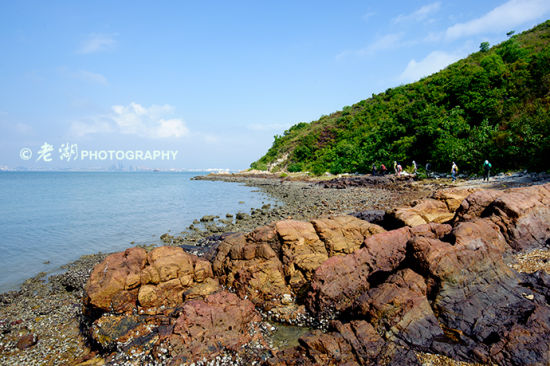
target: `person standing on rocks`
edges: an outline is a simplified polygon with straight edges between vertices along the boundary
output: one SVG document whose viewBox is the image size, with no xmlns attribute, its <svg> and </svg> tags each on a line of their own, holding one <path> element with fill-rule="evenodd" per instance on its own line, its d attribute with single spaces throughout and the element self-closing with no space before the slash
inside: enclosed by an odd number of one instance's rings
<svg viewBox="0 0 550 366">
<path fill-rule="evenodd" d="M 454 182 L 456 181 L 456 177 L 458 170 L 458 168 L 454 161 L 452 163 L 451 173 L 452 177 L 452 181 Z"/>
<path fill-rule="evenodd" d="M 383 176 L 387 173 L 387 169 L 384 164 L 381 164 L 381 169 L 380 167 L 381 175 Z"/>
<path fill-rule="evenodd" d="M 415 161 L 415 160 L 412 161 L 413 169 L 413 174 L 416 175 L 417 173 L 417 165 Z"/>
<path fill-rule="evenodd" d="M 491 163 L 487 160 L 486 159 L 483 165 L 484 171 L 484 176 L 483 181 L 487 180 L 487 182 L 489 181 L 490 171 L 491 167 L 492 167 Z"/>
<path fill-rule="evenodd" d="M 397 165 L 398 165 L 396 161 L 393 162 L 394 173 L 397 175 Z"/>
<path fill-rule="evenodd" d="M 376 165 L 377 164 L 373 163 L 372 168 L 372 175 L 375 176 L 377 175 L 377 170 Z"/>
<path fill-rule="evenodd" d="M 398 163 L 396 168 L 397 170 L 397 176 L 401 176 L 402 170 L 402 166 L 399 164 Z"/>
</svg>

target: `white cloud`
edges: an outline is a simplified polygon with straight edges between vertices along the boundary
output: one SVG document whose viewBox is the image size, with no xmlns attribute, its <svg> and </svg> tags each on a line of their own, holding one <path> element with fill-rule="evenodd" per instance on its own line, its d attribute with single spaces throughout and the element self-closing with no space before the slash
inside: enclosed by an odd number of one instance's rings
<svg viewBox="0 0 550 366">
<path fill-rule="evenodd" d="M 399 77 L 401 81 L 408 82 L 413 82 L 438 71 L 444 68 L 450 64 L 460 59 L 462 55 L 458 53 L 449 53 L 441 51 L 433 51 L 422 60 L 417 62 L 416 60 L 412 59 Z"/>
<path fill-rule="evenodd" d="M 431 15 L 435 13 L 439 10 L 441 6 L 441 2 L 436 2 L 423 6 L 413 12 L 409 14 L 402 14 L 398 16 L 393 19 L 393 23 L 400 23 L 404 22 L 413 21 L 418 22 L 423 21 Z"/>
<path fill-rule="evenodd" d="M 126 106 L 122 105 L 116 105 L 111 107 L 111 112 L 105 115 L 94 116 L 83 120 L 73 122 L 71 126 L 71 133 L 76 136 L 80 137 L 91 134 L 102 133 L 119 133 L 129 135 L 136 135 L 141 137 L 158 138 L 180 138 L 188 135 L 189 131 L 184 122 L 181 118 L 169 118 L 169 115 L 173 114 L 174 108 L 168 105 L 153 105 L 148 108 L 133 102 Z"/>
<path fill-rule="evenodd" d="M 445 35 L 447 39 L 456 39 L 462 37 L 474 35 L 486 32 L 497 32 L 510 31 L 512 27 L 540 18 L 550 11 L 550 1 L 546 0 L 510 0 L 505 3 L 495 8 L 486 14 L 480 17 L 464 23 L 455 24 L 446 30 Z"/>
<path fill-rule="evenodd" d="M 76 73 L 75 72 L 75 77 L 81 80 L 83 80 L 92 83 L 103 85 L 107 85 L 108 83 L 107 78 L 101 74 L 83 70 L 80 71 Z"/>
<path fill-rule="evenodd" d="M 77 53 L 84 54 L 89 54 L 109 50 L 114 48 L 116 44 L 116 40 L 114 39 L 114 35 L 110 34 L 90 34 L 88 38 L 82 42 L 79 48 L 77 49 Z"/>
</svg>

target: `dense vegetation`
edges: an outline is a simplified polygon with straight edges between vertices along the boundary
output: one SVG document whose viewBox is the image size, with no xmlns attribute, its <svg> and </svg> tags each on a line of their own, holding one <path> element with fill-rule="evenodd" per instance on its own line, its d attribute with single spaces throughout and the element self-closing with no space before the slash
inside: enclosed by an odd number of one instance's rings
<svg viewBox="0 0 550 366">
<path fill-rule="evenodd" d="M 345 172 L 369 172 L 373 163 L 384 163 L 390 170 L 395 159 L 404 166 L 409 165 L 413 159 L 422 164 L 430 162 L 434 169 L 447 171 L 454 160 L 462 171 L 479 172 L 483 161 L 488 158 L 498 170 L 515 169 L 548 170 L 550 165 L 550 20 L 520 35 L 509 34 L 508 40 L 490 49 L 488 42 L 481 43 L 479 51 L 439 72 L 414 83 L 393 88 L 313 122 L 296 124 L 275 139 L 273 145 L 263 157 L 251 164 L 252 168 L 266 170 L 309 171 L 319 175 L 327 171 L 335 174 Z"/>
</svg>

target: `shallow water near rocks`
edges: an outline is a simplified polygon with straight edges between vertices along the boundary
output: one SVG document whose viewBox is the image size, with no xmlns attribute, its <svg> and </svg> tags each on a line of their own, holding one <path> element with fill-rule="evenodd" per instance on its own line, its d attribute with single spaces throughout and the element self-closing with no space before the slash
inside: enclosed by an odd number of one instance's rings
<svg viewBox="0 0 550 366">
<path fill-rule="evenodd" d="M 301 327 L 276 323 L 272 325 L 277 328 L 271 333 L 269 337 L 274 347 L 281 349 L 295 347 L 299 345 L 298 339 L 303 336 L 312 331 L 312 329 L 307 327 Z"/>
<path fill-rule="evenodd" d="M 208 214 L 224 217 L 226 213 L 247 212 L 266 203 L 276 203 L 271 197 L 242 184 L 197 180 L 189 180 L 198 173 L 138 172 L 0 172 L 0 242 L 0 292 L 17 288 L 24 280 L 41 272 L 56 273 L 61 265 L 74 261 L 82 255 L 100 252 L 118 251 L 136 244 L 160 243 L 159 237 L 164 233 L 178 234 L 196 219 Z"/>
</svg>

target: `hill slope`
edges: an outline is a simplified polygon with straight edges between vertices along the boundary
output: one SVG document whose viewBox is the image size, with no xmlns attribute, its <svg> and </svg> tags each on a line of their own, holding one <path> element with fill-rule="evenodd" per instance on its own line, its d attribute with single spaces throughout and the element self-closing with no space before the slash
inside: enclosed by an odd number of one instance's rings
<svg viewBox="0 0 550 366">
<path fill-rule="evenodd" d="M 393 88 L 310 123 L 299 123 L 275 138 L 273 145 L 263 157 L 251 164 L 252 168 L 266 170 L 310 171 L 319 174 L 329 171 L 333 173 L 369 171 L 373 163 L 383 163 L 391 169 L 393 160 L 409 165 L 413 159 L 422 164 L 430 162 L 435 169 L 448 170 L 453 160 L 464 170 L 480 172 L 482 160 L 489 159 L 497 169 L 522 169 L 549 170 L 550 163 L 550 24 L 549 20 L 490 49 L 482 43 L 479 51 L 418 82 Z"/>
</svg>

